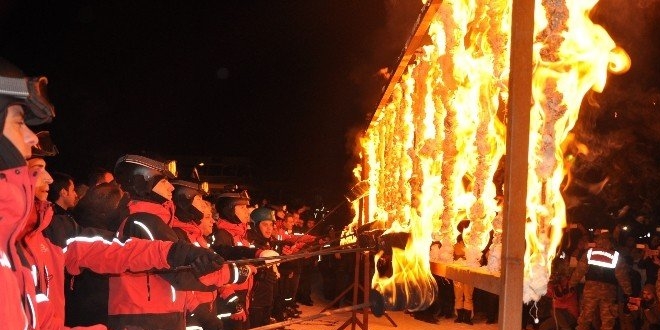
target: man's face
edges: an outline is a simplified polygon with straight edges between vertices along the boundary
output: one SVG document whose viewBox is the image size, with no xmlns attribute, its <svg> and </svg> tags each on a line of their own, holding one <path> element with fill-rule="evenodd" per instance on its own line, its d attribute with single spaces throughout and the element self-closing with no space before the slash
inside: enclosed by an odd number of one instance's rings
<svg viewBox="0 0 660 330">
<path fill-rule="evenodd" d="M 23 156 L 25 158 L 30 157 L 32 153 L 31 150 L 32 146 L 38 145 L 38 137 L 28 128 L 24 121 L 24 115 L 23 108 L 18 105 L 10 105 L 7 110 L 7 115 L 3 129 L 3 134 L 16 148 Z"/>
<path fill-rule="evenodd" d="M 284 221 L 283 224 L 285 230 L 291 230 L 293 227 L 295 223 L 295 221 L 293 217 L 291 216 L 287 216 Z"/>
<path fill-rule="evenodd" d="M 234 211 L 239 220 L 244 224 L 249 222 L 250 220 L 250 212 L 251 210 L 248 205 L 244 205 L 240 204 L 242 205 L 237 205 L 234 207 Z"/>
<path fill-rule="evenodd" d="M 28 167 L 30 173 L 35 173 L 37 178 L 35 186 L 35 196 L 37 200 L 42 201 L 46 201 L 48 196 L 49 186 L 53 181 L 52 177 L 46 170 L 46 163 L 44 159 L 40 158 L 33 158 L 28 161 Z"/>
<path fill-rule="evenodd" d="M 68 209 L 73 208 L 77 204 L 78 198 L 77 192 L 75 190 L 75 186 L 73 181 L 69 180 L 69 184 L 68 188 L 64 189 L 63 188 L 60 192 L 61 201 L 62 199 L 63 208 Z"/>
<path fill-rule="evenodd" d="M 273 225 L 273 221 L 266 220 L 259 222 L 259 229 L 262 235 L 266 238 L 267 238 L 271 237 L 274 228 Z"/>
<path fill-rule="evenodd" d="M 174 189 L 173 185 L 165 178 L 162 178 L 152 189 L 152 191 L 157 194 L 169 201 L 173 200 L 172 199 L 172 193 Z"/>
<path fill-rule="evenodd" d="M 306 226 L 307 228 L 311 228 L 315 226 L 316 222 L 314 219 L 308 219 L 306 222 Z"/>
<path fill-rule="evenodd" d="M 295 226 L 302 227 L 304 225 L 304 221 L 300 218 L 300 215 L 296 213 L 294 213 L 293 216 Z"/>
<path fill-rule="evenodd" d="M 651 301 L 654 299 L 655 293 L 649 290 L 644 289 L 642 292 L 642 296 L 641 298 L 646 301 Z"/>
<path fill-rule="evenodd" d="M 213 226 L 215 221 L 212 216 L 212 209 L 210 203 L 206 202 L 202 200 L 203 208 L 203 212 L 204 216 L 201 221 L 199 227 L 201 231 L 203 236 L 207 236 L 211 234 L 213 230 Z M 201 196 L 200 199 L 201 201 Z"/>
</svg>

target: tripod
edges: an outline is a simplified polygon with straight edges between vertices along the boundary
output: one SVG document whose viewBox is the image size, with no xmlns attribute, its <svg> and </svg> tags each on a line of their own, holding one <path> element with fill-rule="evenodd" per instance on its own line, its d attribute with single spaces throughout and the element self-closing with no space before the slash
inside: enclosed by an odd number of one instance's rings
<svg viewBox="0 0 660 330">
<path fill-rule="evenodd" d="M 359 300 L 359 292 L 361 289 L 363 296 L 362 310 L 352 309 L 350 318 L 345 321 L 337 330 L 341 330 L 346 329 L 350 324 L 352 330 L 355 330 L 356 325 L 363 330 L 368 330 L 368 316 L 370 312 L 370 297 L 368 288 L 370 287 L 370 277 L 371 273 L 370 262 L 371 256 L 369 251 L 355 252 L 353 283 L 350 285 L 322 310 L 321 314 L 343 299 L 352 289 L 352 305 L 357 307 Z M 355 230 L 362 225 L 363 200 L 360 198 L 359 205 L 358 225 Z M 390 323 L 393 327 L 398 327 L 394 320 L 384 311 L 383 316 L 387 318 Z M 360 282 L 360 266 L 363 265 L 363 270 L 362 285 Z M 357 316 L 358 312 L 362 313 L 362 321 Z"/>
</svg>

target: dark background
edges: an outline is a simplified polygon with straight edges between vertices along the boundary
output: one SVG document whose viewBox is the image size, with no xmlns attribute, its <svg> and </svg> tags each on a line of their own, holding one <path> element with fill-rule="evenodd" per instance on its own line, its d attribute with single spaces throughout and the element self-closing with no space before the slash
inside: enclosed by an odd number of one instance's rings
<svg viewBox="0 0 660 330">
<path fill-rule="evenodd" d="M 417 1 L 406 4 L 389 3 L 379 0 L 215 1 L 5 1 L 0 8 L 0 53 L 29 74 L 49 76 L 49 95 L 57 108 L 57 118 L 49 127 L 61 154 L 50 161 L 52 167 L 83 178 L 91 166 L 111 167 L 122 153 L 146 151 L 164 158 L 189 156 L 245 157 L 254 165 L 257 181 L 276 182 L 302 194 L 319 193 L 336 200 L 351 184 L 352 154 L 355 132 L 365 128 L 386 81 L 376 74 L 380 68 L 394 65 L 421 6 Z"/>
<path fill-rule="evenodd" d="M 92 166 L 112 167 L 117 157 L 124 153 L 145 151 L 166 158 L 243 156 L 255 165 L 255 181 L 276 183 L 302 197 L 320 196 L 335 203 L 351 184 L 356 131 L 365 129 L 387 82 L 378 72 L 381 68 L 394 68 L 421 7 L 421 1 L 373 0 L 72 1 L 29 1 L 7 0 L 0 2 L 0 53 L 30 74 L 48 75 L 51 98 L 58 109 L 56 120 L 49 127 L 61 154 L 50 161 L 53 168 L 83 178 Z M 656 0 L 602 0 L 593 16 L 632 57 L 632 69 L 625 75 L 611 77 L 604 94 L 589 94 L 575 132 L 579 140 L 588 144 L 593 151 L 589 156 L 580 155 L 573 170 L 584 186 L 610 178 L 603 191 L 595 194 L 580 186 L 566 193 L 579 200 L 570 216 L 585 223 L 621 219 L 617 212 L 627 204 L 631 210 L 627 219 L 642 215 L 654 220 L 660 209 L 660 96 L 658 77 L 660 70 L 660 2 Z"/>
</svg>

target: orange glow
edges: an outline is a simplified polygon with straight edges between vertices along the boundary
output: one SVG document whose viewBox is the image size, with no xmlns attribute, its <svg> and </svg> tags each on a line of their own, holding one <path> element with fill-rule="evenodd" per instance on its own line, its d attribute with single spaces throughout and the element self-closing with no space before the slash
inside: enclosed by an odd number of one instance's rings
<svg viewBox="0 0 660 330">
<path fill-rule="evenodd" d="M 405 250 L 393 249 L 393 275 L 387 278 L 376 271 L 371 285 L 383 294 L 389 303 L 395 305 L 395 300 L 405 298 L 408 309 L 422 309 L 432 302 L 436 290 L 429 268 L 429 248 L 432 241 L 439 241 L 442 245 L 435 261 L 453 263 L 453 246 L 458 235 L 457 224 L 467 218 L 472 222 L 464 234 L 467 266 L 477 267 L 492 230 L 493 234 L 489 270 L 498 276 L 502 229 L 501 208 L 501 183 L 495 177 L 505 151 L 507 101 L 510 52 L 511 0 L 455 0 L 442 2 L 428 31 L 432 43 L 419 49 L 416 56 L 394 88 L 388 103 L 377 111 L 360 145 L 366 166 L 355 174 L 371 183 L 367 221 L 381 221 L 391 231 L 405 231 L 411 235 Z M 629 68 L 630 60 L 625 52 L 617 47 L 604 29 L 589 19 L 589 12 L 598 1 L 588 0 L 560 2 L 536 0 L 533 87 L 533 102 L 531 108 L 525 267 L 524 301 L 538 300 L 546 291 L 549 268 L 566 223 L 565 205 L 560 192 L 562 182 L 567 174 L 564 164 L 562 145 L 577 120 L 582 99 L 588 90 L 603 91 L 608 70 L 623 72 Z"/>
</svg>

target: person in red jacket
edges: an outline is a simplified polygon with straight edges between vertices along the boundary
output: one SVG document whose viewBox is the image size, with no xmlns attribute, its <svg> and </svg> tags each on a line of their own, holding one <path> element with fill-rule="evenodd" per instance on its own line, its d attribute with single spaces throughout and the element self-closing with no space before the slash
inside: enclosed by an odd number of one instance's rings
<svg viewBox="0 0 660 330">
<path fill-rule="evenodd" d="M 79 227 L 67 217 L 54 218 L 52 205 L 47 199 L 51 177 L 47 171 L 45 159 L 40 157 L 34 157 L 28 160 L 29 171 L 36 174 L 35 193 L 35 205 L 26 225 L 19 237 L 24 266 L 30 269 L 35 280 L 37 329 L 63 329 L 65 322 L 64 269 L 74 275 L 80 274 L 82 268 L 87 268 L 98 273 L 117 274 L 127 271 L 139 272 L 153 269 L 165 269 L 189 264 L 199 256 L 214 257 L 212 252 L 202 249 L 190 249 L 184 245 L 167 242 L 133 239 L 122 242 L 113 238 L 112 233 L 99 230 L 89 230 Z M 105 329 L 105 326 L 98 325 L 94 328 Z"/>
<path fill-rule="evenodd" d="M 40 125 L 51 121 L 54 116 L 54 108 L 40 91 L 47 82 L 46 77 L 34 78 L 26 77 L 22 71 L 4 59 L 0 58 L 0 127 L 3 131 L 0 135 L 0 213 L 2 218 L 0 222 L 0 292 L 2 292 L 2 302 L 0 306 L 0 318 L 4 329 L 31 329 L 36 327 L 34 304 L 36 299 L 34 295 L 30 296 L 28 292 L 33 292 L 31 274 L 21 266 L 19 251 L 16 247 L 16 239 L 26 223 L 33 201 L 34 178 L 29 175 L 25 159 L 31 155 L 31 148 L 39 142 L 36 136 L 26 125 Z"/>
<path fill-rule="evenodd" d="M 204 236 L 210 233 L 211 228 L 207 228 L 209 223 L 212 227 L 212 219 L 210 209 L 202 198 L 208 194 L 208 186 L 206 183 L 194 182 L 183 180 L 173 180 L 172 183 L 174 187 L 173 200 L 176 207 L 175 212 L 176 217 L 173 221 L 172 226 L 179 239 L 186 240 L 196 246 L 206 248 L 210 247 Z M 217 291 L 192 291 L 190 294 L 194 296 L 193 303 L 198 306 L 186 306 L 190 311 L 187 316 L 186 324 L 188 327 L 196 325 L 208 330 L 215 329 L 222 329 L 222 322 L 217 316 L 217 311 L 214 303 L 217 296 Z"/>
<path fill-rule="evenodd" d="M 240 266 L 233 264 L 222 264 L 217 271 L 204 276 L 199 277 L 191 271 L 183 269 L 177 271 L 152 273 L 126 274 L 111 278 L 109 285 L 108 324 L 110 329 L 138 328 L 147 329 L 185 329 L 185 308 L 189 297 L 180 291 L 213 291 L 229 283 L 244 283 L 254 271 L 254 267 Z M 124 155 L 117 160 L 114 173 L 116 180 L 132 198 L 123 211 L 126 215 L 116 235 L 121 239 L 132 237 L 175 242 L 191 249 L 206 250 L 198 248 L 184 240 L 180 240 L 172 228 L 176 218 L 172 198 L 173 187 L 169 180 L 176 178 L 176 170 L 172 163 L 165 163 L 138 155 Z M 219 260 L 224 260 L 220 256 L 216 255 Z"/>
<path fill-rule="evenodd" d="M 238 190 L 238 187 L 234 186 L 221 193 L 215 204 L 219 217 L 214 235 L 213 248 L 216 249 L 230 247 L 247 247 L 251 246 L 247 236 L 247 232 L 249 228 L 250 214 L 251 210 L 249 206 L 250 200 L 246 190 Z M 248 314 L 250 295 L 250 290 L 254 280 L 251 276 L 249 280 L 243 283 L 224 287 L 219 293 L 221 299 L 218 299 L 218 311 L 231 314 L 230 318 L 224 320 L 224 325 L 226 329 L 241 330 L 250 328 Z"/>
</svg>

